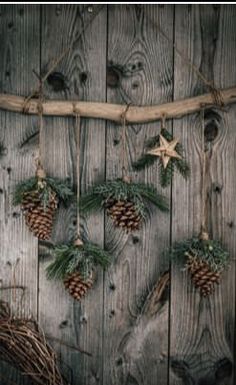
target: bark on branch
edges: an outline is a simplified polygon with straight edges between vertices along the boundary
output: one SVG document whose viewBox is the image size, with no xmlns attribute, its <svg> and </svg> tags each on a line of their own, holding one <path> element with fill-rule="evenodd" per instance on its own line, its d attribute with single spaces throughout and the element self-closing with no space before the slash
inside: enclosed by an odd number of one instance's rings
<svg viewBox="0 0 236 385">
<path fill-rule="evenodd" d="M 130 106 L 127 112 L 126 117 L 127 123 L 141 123 L 159 120 L 164 114 L 167 120 L 169 118 L 178 118 L 201 110 L 203 107 L 208 108 L 214 106 L 214 100 L 211 93 L 163 104 L 150 106 Z M 43 102 L 43 114 L 50 116 L 73 116 L 75 111 L 79 112 L 81 117 L 105 119 L 120 122 L 126 106 L 116 104 L 93 102 L 71 101 L 47 100 Z M 7 94 L 0 94 L 0 109 L 17 112 L 24 112 L 30 114 L 38 114 L 39 103 L 39 99 L 31 99 L 26 105 L 24 97 Z M 221 94 L 224 105 L 228 105 L 236 102 L 236 87 L 221 90 Z"/>
</svg>

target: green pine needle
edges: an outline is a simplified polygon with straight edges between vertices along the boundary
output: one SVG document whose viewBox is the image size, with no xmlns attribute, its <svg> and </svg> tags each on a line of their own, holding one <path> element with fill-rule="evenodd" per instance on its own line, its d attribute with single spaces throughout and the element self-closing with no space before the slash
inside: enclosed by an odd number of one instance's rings
<svg viewBox="0 0 236 385">
<path fill-rule="evenodd" d="M 157 158 L 152 155 L 148 154 L 145 154 L 141 156 L 137 161 L 132 163 L 132 166 L 135 171 L 139 171 L 145 168 L 145 167 L 149 167 L 153 165 L 155 163 L 156 159 Z"/>
<path fill-rule="evenodd" d="M 184 241 L 175 243 L 170 251 L 170 256 L 174 259 L 186 259 L 186 253 L 190 253 L 191 255 L 195 255 L 201 260 L 207 262 L 214 271 L 221 271 L 226 268 L 229 262 L 229 254 L 221 245 L 219 241 L 210 239 L 208 240 L 202 240 L 194 236 L 193 238 L 185 240 Z"/>
<path fill-rule="evenodd" d="M 46 271 L 48 279 L 64 279 L 67 275 L 77 271 L 85 278 L 89 276 L 94 267 L 99 265 L 104 269 L 108 267 L 111 261 L 111 256 L 108 251 L 104 250 L 97 245 L 90 242 L 85 242 L 83 245 L 77 246 L 73 244 L 68 244 L 58 245 L 54 247 L 51 251 L 51 253 L 55 258 L 53 262 L 48 266 Z"/>
<path fill-rule="evenodd" d="M 166 187 L 170 185 L 173 176 L 174 170 L 174 169 L 172 161 L 169 161 L 166 168 L 164 168 L 163 164 L 160 160 L 160 163 L 159 178 L 161 186 L 165 188 Z"/>
<path fill-rule="evenodd" d="M 51 190 L 52 191 L 56 192 L 57 198 L 65 204 L 70 200 L 71 200 L 74 194 L 69 185 L 68 181 L 62 181 L 57 178 L 47 177 L 43 179 L 43 183 L 39 183 L 39 179 L 35 176 L 28 179 L 18 184 L 15 188 L 13 195 L 13 205 L 19 205 L 22 201 L 25 193 L 36 191 L 40 192 L 40 197 L 42 202 L 44 206 L 47 206 L 49 199 Z"/>
<path fill-rule="evenodd" d="M 89 192 L 81 197 L 78 203 L 79 204 L 80 212 L 86 213 L 97 210 L 102 207 L 104 202 L 110 198 L 117 200 L 129 200 L 135 203 L 136 208 L 140 215 L 144 216 L 146 207 L 148 202 L 150 202 L 156 206 L 159 210 L 164 211 L 168 211 L 168 203 L 166 199 L 162 195 L 158 193 L 153 185 L 148 185 L 141 183 L 128 183 L 120 179 L 115 179 L 117 180 L 108 181 L 98 184 L 91 188 Z"/>
</svg>

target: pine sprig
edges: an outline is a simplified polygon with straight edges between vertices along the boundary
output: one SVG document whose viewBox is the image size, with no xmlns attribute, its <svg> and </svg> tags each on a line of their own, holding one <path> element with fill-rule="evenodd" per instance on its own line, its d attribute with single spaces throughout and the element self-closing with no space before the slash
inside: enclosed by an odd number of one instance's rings
<svg viewBox="0 0 236 385">
<path fill-rule="evenodd" d="M 115 179 L 117 180 L 107 181 L 93 186 L 89 192 L 80 198 L 79 203 L 80 212 L 87 213 L 93 210 L 94 211 L 101 208 L 106 201 L 111 198 L 118 200 L 131 200 L 135 205 L 136 209 L 141 216 L 144 216 L 147 204 L 150 202 L 156 206 L 159 210 L 164 211 L 168 211 L 168 203 L 164 196 L 158 193 L 153 185 L 148 185 L 141 183 L 134 183 L 132 182 L 128 183 L 121 179 Z"/>
<path fill-rule="evenodd" d="M 182 157 L 181 159 L 173 158 L 170 159 L 166 168 L 164 168 L 161 159 L 159 159 L 159 163 L 160 167 L 159 172 L 160 183 L 162 187 L 167 187 L 171 182 L 175 169 L 176 168 L 182 176 L 186 179 L 190 176 L 190 168 L 187 162 L 183 156 L 183 149 L 181 144 L 177 142 L 176 148 L 176 152 Z M 149 167 L 153 165 L 157 159 L 157 157 L 153 155 L 149 154 L 143 154 L 137 161 L 133 163 L 134 170 L 139 171 L 145 168 L 145 167 Z M 145 144 L 145 147 L 150 150 L 155 147 L 160 145 L 160 139 L 158 135 L 148 139 Z M 164 128 L 163 128 L 160 133 L 168 141 L 173 141 L 173 135 Z"/>
<path fill-rule="evenodd" d="M 99 265 L 104 269 L 108 267 L 111 261 L 111 256 L 108 251 L 103 249 L 97 245 L 90 242 L 86 242 L 83 244 L 78 246 L 71 243 L 69 244 L 56 245 L 50 252 L 55 259 L 47 268 L 47 279 L 64 279 L 67 275 L 77 271 L 85 278 L 87 278 L 95 266 Z"/>
<path fill-rule="evenodd" d="M 68 181 L 62 181 L 58 178 L 46 177 L 44 179 L 40 179 L 36 176 L 28 179 L 18 184 L 15 188 L 13 195 L 13 204 L 16 205 L 21 204 L 24 198 L 24 194 L 30 192 L 37 191 L 40 193 L 39 195 L 44 207 L 48 204 L 50 196 L 52 192 L 56 193 L 58 199 L 65 204 L 70 200 L 71 200 L 74 194 L 69 185 Z"/>
<path fill-rule="evenodd" d="M 225 269 L 229 262 L 229 253 L 221 245 L 219 241 L 211 239 L 207 240 L 203 240 L 196 237 L 185 240 L 184 241 L 175 243 L 173 247 L 170 251 L 170 255 L 174 260 L 181 259 L 186 259 L 186 257 L 189 253 L 194 256 L 198 258 L 199 260 L 204 261 L 208 263 L 212 270 L 219 272 Z"/>
</svg>

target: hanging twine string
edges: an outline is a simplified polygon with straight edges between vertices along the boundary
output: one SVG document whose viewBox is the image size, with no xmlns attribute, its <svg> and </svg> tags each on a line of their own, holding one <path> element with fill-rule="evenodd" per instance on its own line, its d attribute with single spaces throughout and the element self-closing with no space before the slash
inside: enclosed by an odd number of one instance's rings
<svg viewBox="0 0 236 385">
<path fill-rule="evenodd" d="M 122 160 L 122 178 L 127 178 L 128 176 L 128 163 L 127 144 L 127 134 L 126 130 L 127 126 L 126 124 L 127 120 L 127 113 L 130 106 L 130 104 L 127 104 L 124 111 L 121 115 L 122 131 L 122 152 L 121 156 Z"/>
<path fill-rule="evenodd" d="M 93 12 L 88 21 L 88 22 L 84 23 L 83 27 L 82 29 L 69 46 L 65 46 L 67 47 L 62 51 L 60 55 L 53 60 L 52 59 L 51 65 L 48 70 L 45 74 L 41 79 L 42 86 L 45 83 L 48 78 L 57 67 L 62 61 L 71 51 L 79 41 L 85 32 L 104 7 L 104 5 L 100 5 L 100 6 L 93 9 Z M 34 90 L 26 97 L 22 107 L 22 111 L 25 113 L 29 112 L 28 111 L 31 99 L 36 96 L 40 93 L 40 85 Z"/>
<path fill-rule="evenodd" d="M 169 44 L 171 44 L 176 53 L 180 56 L 181 60 L 194 72 L 195 72 L 199 79 L 201 79 L 203 83 L 207 86 L 212 95 L 213 103 L 220 107 L 224 107 L 223 97 L 221 91 L 217 88 L 216 87 L 213 81 L 209 81 L 202 73 L 197 67 L 194 63 L 192 63 L 190 59 L 182 52 L 163 30 L 161 27 L 159 22 L 155 23 L 150 17 L 149 19 L 157 28 L 162 36 L 167 40 Z"/>
<path fill-rule="evenodd" d="M 79 111 L 76 107 L 76 104 L 74 104 L 73 107 L 73 111 L 75 118 L 76 141 L 76 160 L 77 180 L 77 197 L 79 200 L 80 192 L 80 124 L 81 120 L 80 119 L 80 115 Z M 82 244 L 82 242 L 80 239 L 80 216 L 78 212 L 77 214 L 77 237 L 75 241 L 75 244 L 78 246 Z"/>
<path fill-rule="evenodd" d="M 165 129 L 166 127 L 166 115 L 164 112 L 161 117 L 161 130 Z"/>
<path fill-rule="evenodd" d="M 206 162 L 205 145 L 205 141 L 204 132 L 205 128 L 204 119 L 205 111 L 206 110 L 202 109 L 200 114 L 201 120 L 201 149 L 202 167 L 201 174 L 202 174 L 201 195 L 201 208 L 202 212 L 201 213 L 201 233 L 200 235 L 201 239 L 208 239 L 207 222 L 206 198 Z"/>
<path fill-rule="evenodd" d="M 43 130 L 43 84 L 40 77 L 39 86 L 39 95 L 38 108 L 39 128 L 39 147 L 38 158 L 37 156 L 35 160 L 36 166 L 36 174 L 39 179 L 41 179 L 45 178 L 46 175 L 42 164 L 42 146 L 43 142 L 42 138 Z"/>
</svg>

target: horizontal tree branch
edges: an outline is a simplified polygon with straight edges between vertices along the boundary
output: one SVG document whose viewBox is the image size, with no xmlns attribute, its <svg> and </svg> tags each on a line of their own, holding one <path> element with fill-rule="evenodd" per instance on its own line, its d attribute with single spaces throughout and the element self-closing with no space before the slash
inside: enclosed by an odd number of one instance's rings
<svg viewBox="0 0 236 385">
<path fill-rule="evenodd" d="M 199 111 L 204 107 L 209 108 L 215 105 L 214 99 L 211 93 L 163 104 L 150 106 L 130 106 L 126 114 L 126 121 L 130 123 L 141 123 L 159 120 L 164 114 L 166 119 L 173 118 L 179 118 L 185 115 Z M 76 113 L 79 113 L 81 117 L 105 119 L 120 122 L 126 107 L 127 106 L 115 104 L 94 102 L 76 101 L 45 100 L 42 105 L 44 115 L 53 116 L 72 116 Z M 17 112 L 23 112 L 29 114 L 38 114 L 39 107 L 40 107 L 38 99 L 30 99 L 27 103 L 24 97 L 7 94 L 0 94 L 0 109 Z M 226 105 L 231 104 L 236 102 L 236 87 L 220 90 L 223 104 Z"/>
</svg>

